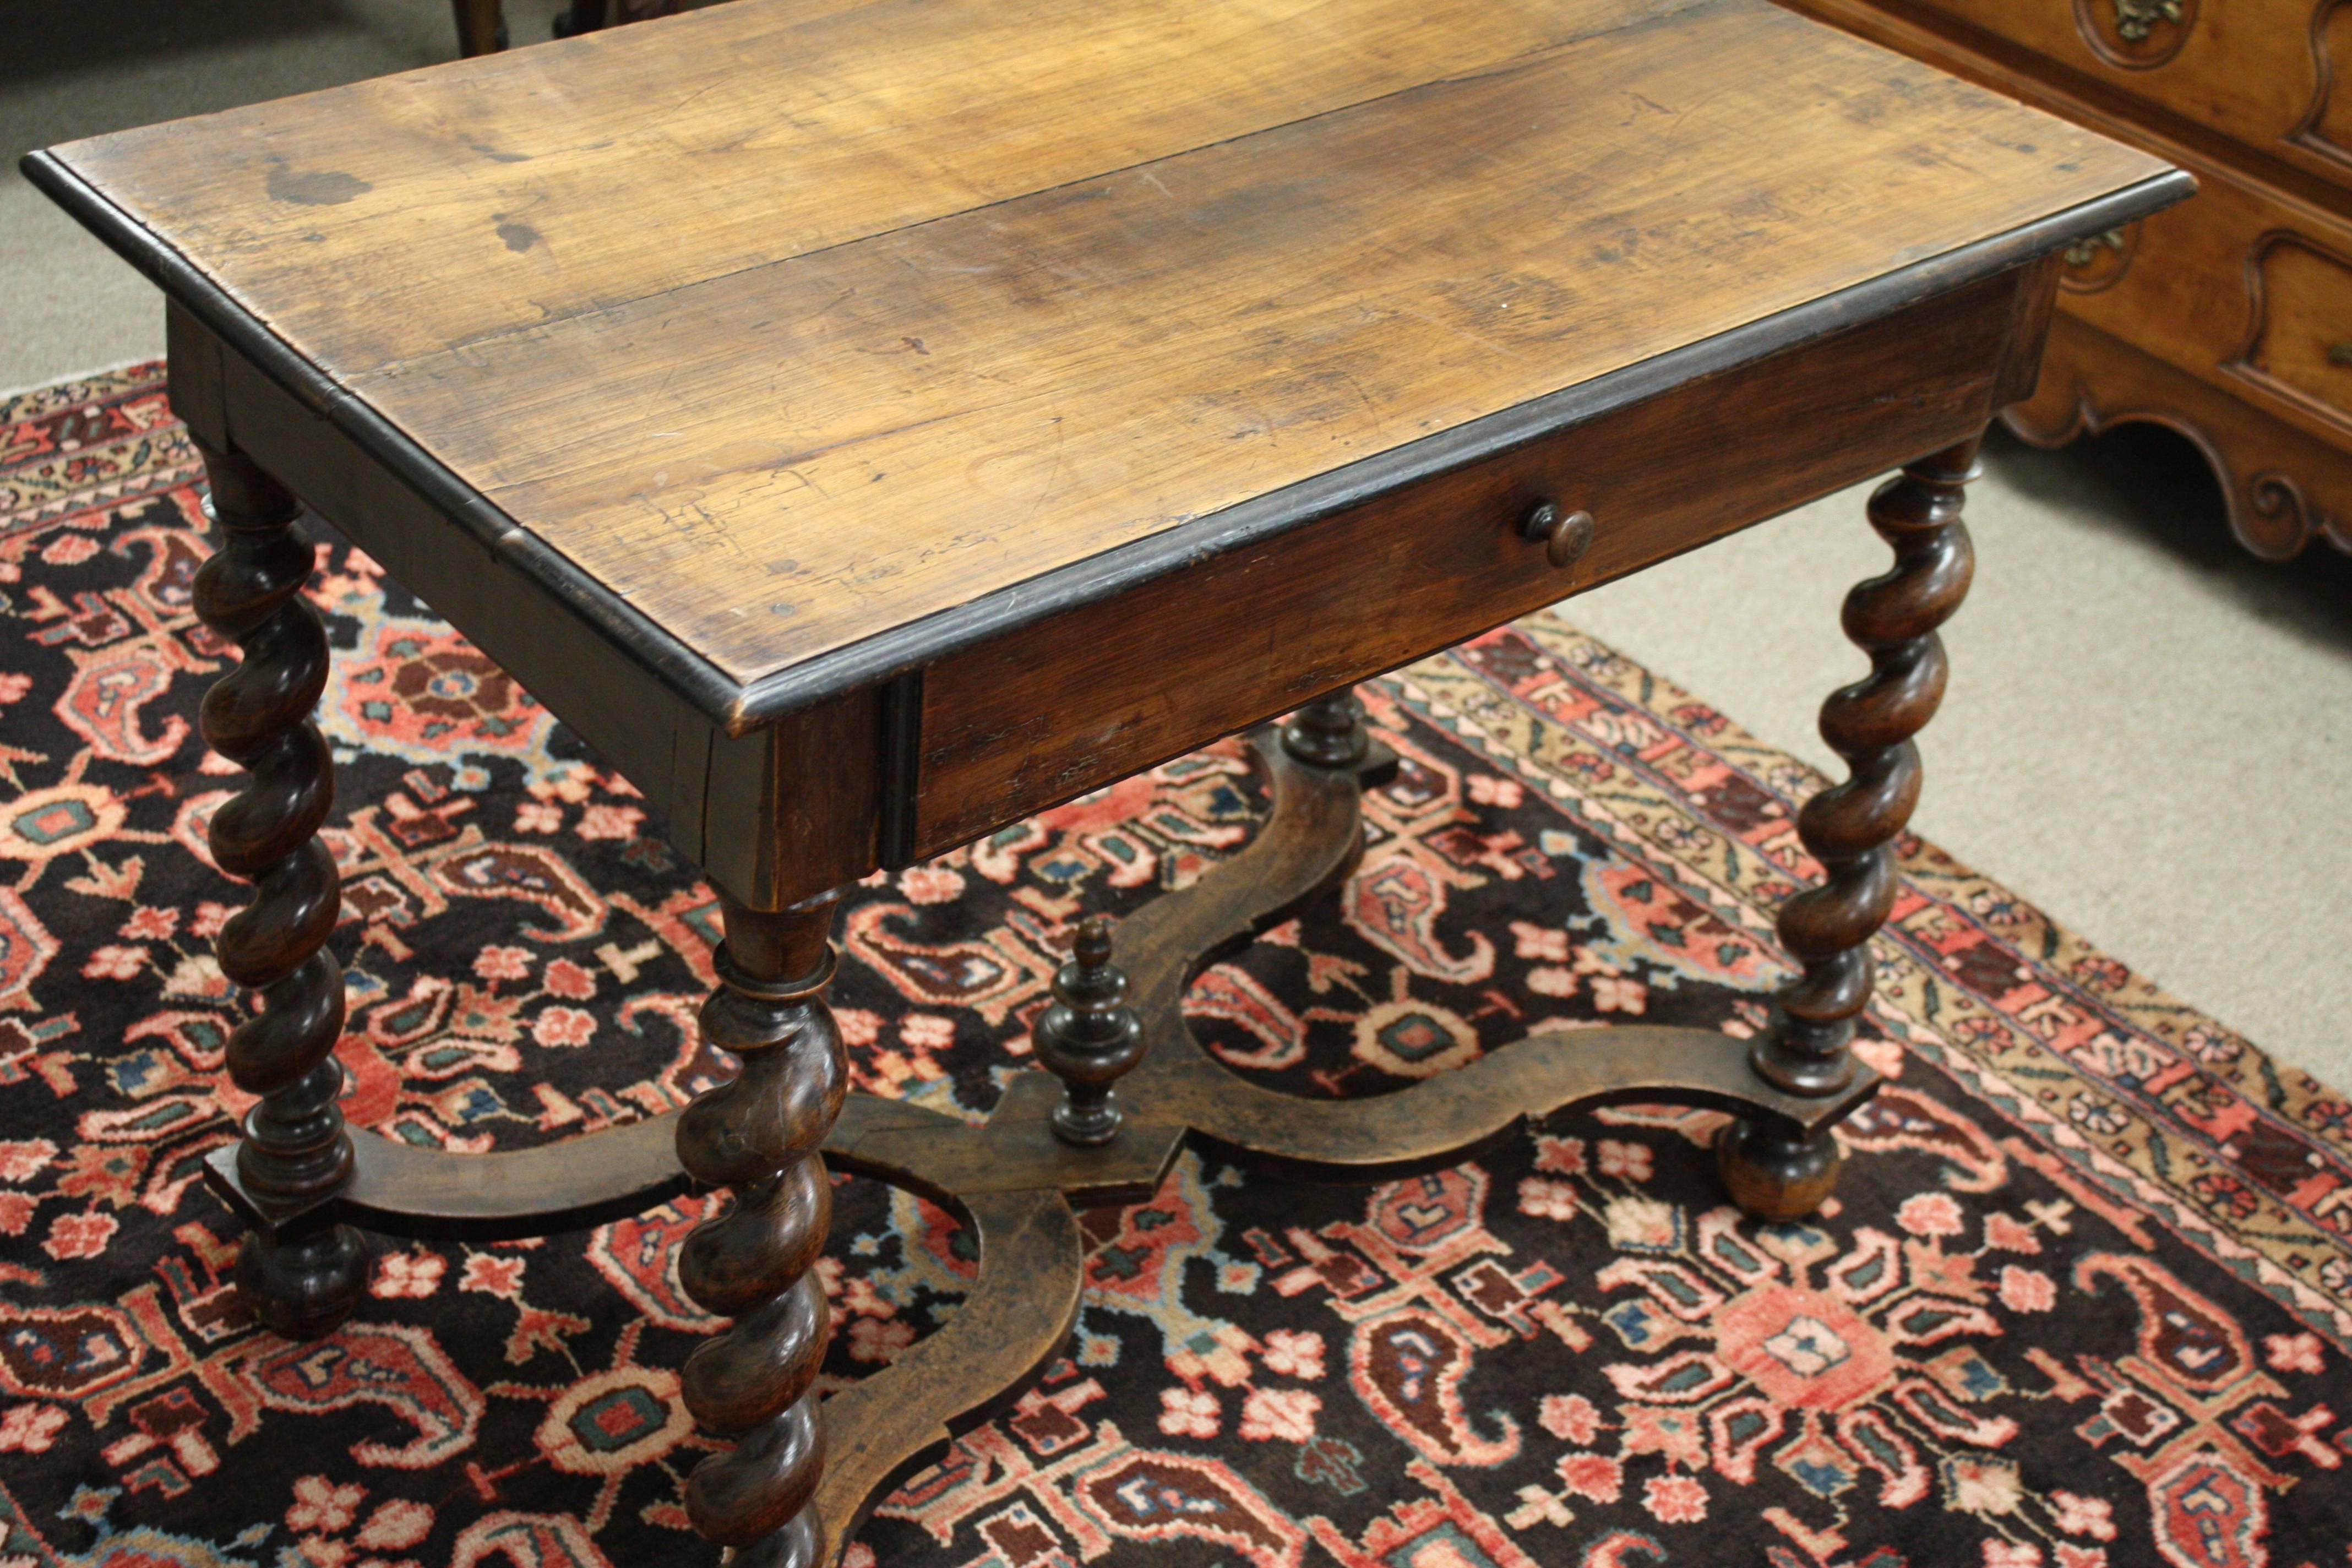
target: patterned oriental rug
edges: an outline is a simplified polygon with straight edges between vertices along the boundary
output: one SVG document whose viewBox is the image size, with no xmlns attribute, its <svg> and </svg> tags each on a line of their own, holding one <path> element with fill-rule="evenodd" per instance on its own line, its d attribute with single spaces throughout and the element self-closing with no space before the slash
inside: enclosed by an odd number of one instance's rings
<svg viewBox="0 0 2352 1568">
<path fill-rule="evenodd" d="M 858 1567 L 1494 1568 L 1760 1563 L 1774 1568 L 2318 1568 L 2347 1563 L 2352 1503 L 2352 1107 L 1924 843 L 1910 842 L 1864 1049 L 1891 1084 L 1849 1127 L 1842 1195 L 1816 1225 L 1759 1228 L 1725 1206 L 1706 1153 L 1717 1116 L 1638 1107 L 1571 1120 L 1444 1173 L 1374 1189 L 1284 1185 L 1188 1156 L 1154 1203 L 1090 1215 L 1089 1294 L 1073 1344 L 1039 1389 L 890 1498 L 848 1556 Z M 236 1013 L 207 941 L 244 892 L 207 863 L 202 825 L 235 782 L 201 752 L 194 713 L 226 652 L 187 609 L 201 522 L 193 458 L 150 365 L 0 403 L 0 1563 L 552 1568 L 716 1560 L 685 1528 L 679 1482 L 701 1454 L 673 1373 L 711 1323 L 679 1294 L 675 1256 L 698 1203 L 539 1243 L 383 1249 L 363 1314 L 330 1341 L 293 1346 L 250 1327 L 225 1288 L 236 1230 L 196 1172 L 233 1129 L 219 1050 Z M 1780 977 L 1770 911 L 1811 876 L 1790 811 L 1820 779 L 1696 700 L 1556 620 L 1538 616 L 1366 689 L 1402 773 L 1368 802 L 1370 851 L 1346 891 L 1202 976 L 1192 1011 L 1228 1062 L 1304 1096 L 1370 1094 L 1455 1067 L 1542 1024 L 1640 1019 L 1752 1033 Z M 677 1104 L 711 1072 L 690 1026 L 711 973 L 714 906 L 633 790 L 360 552 L 324 542 L 315 595 L 342 657 L 324 706 L 343 782 L 330 836 L 344 873 L 352 1117 L 373 1134 L 473 1150 L 553 1141 Z M 1129 911 L 1244 844 L 1261 796 L 1237 746 L 1224 744 L 855 892 L 835 998 L 862 1087 L 978 1116 L 993 1102 L 1081 911 Z M 863 1181 L 844 1183 L 829 1259 L 836 1383 L 883 1365 L 955 1310 L 971 1250 L 946 1214 Z"/>
</svg>

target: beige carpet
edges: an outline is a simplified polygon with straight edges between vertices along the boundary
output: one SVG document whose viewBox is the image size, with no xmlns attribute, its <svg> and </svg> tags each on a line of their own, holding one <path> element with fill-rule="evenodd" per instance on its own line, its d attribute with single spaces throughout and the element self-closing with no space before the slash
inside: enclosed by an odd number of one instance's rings
<svg viewBox="0 0 2352 1568">
<path fill-rule="evenodd" d="M 2153 428 L 2130 430 L 2052 454 L 1997 437 L 1969 510 L 1979 557 L 1975 590 L 1946 634 L 1955 673 L 1945 708 L 1922 739 L 1928 780 L 1916 825 L 1926 836 L 2036 901 L 2188 1001 L 2334 1084 L 2352 1084 L 2352 563 L 2323 547 L 2285 566 L 2260 563 L 2228 539 L 2212 479 L 2188 443 Z M 1808 506 L 1725 543 L 1574 601 L 1565 612 L 1577 624 L 1700 693 L 1768 741 L 1826 767 L 1833 763 L 1811 727 L 1819 697 L 1866 667 L 1836 628 L 1839 600 L 1850 580 L 1880 570 L 1886 554 L 1862 518 L 1866 487 Z"/>
<path fill-rule="evenodd" d="M 2340 1085 L 2352 1084 L 2352 970 L 2342 947 L 2352 916 L 2352 563 L 2321 549 L 2285 567 L 2254 562 L 2227 540 L 2211 481 L 2186 445 L 2156 432 L 2128 432 L 2054 455 L 1997 441 L 1970 513 L 1981 552 L 1977 591 L 1949 634 L 1956 679 L 1945 710 L 1925 740 L 1930 779 L 1917 824 L 1926 834 L 2273 1052 Z M 448 7 L 436 0 L 214 0 L 202 5 L 128 0 L 94 29 L 84 9 L 53 3 L 17 7 L 0 71 L 0 139 L 10 159 L 29 147 L 429 63 L 455 53 Z M 1844 586 L 1884 563 L 1856 491 L 1819 502 L 1718 547 L 1575 601 L 1569 617 L 1711 700 L 1769 742 L 1831 766 L 1811 726 L 1819 698 L 1863 668 L 1836 629 Z M 152 291 L 9 173 L 0 193 L 0 391 L 161 353 L 161 311 Z M 515 38 L 543 38 L 555 0 L 507 0 Z"/>
</svg>

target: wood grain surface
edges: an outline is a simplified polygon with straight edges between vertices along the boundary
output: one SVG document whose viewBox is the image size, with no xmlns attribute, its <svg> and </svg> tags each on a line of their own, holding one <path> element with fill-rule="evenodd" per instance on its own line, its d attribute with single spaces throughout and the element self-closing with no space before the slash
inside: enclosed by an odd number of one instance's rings
<svg viewBox="0 0 2352 1568">
<path fill-rule="evenodd" d="M 2173 133 L 2207 128 L 2235 143 L 2242 163 L 2284 163 L 2340 188 L 2352 187 L 2352 96 L 2344 79 L 2352 60 L 2352 9 L 2327 0 L 2190 0 L 2169 16 L 2157 7 L 2137 7 L 2138 38 L 2123 37 L 2122 9 L 2111 0 L 2054 5 L 2049 0 L 1870 0 L 1887 16 L 1936 26 L 2000 63 L 2033 61 L 2033 72 L 2070 91 L 2089 90 L 2105 104 Z M 1793 0 L 1797 7 L 1830 17 L 1838 0 Z"/>
<path fill-rule="evenodd" d="M 975 3 L 853 7 L 750 0 L 697 15 L 70 147 L 62 161 L 499 507 L 740 683 L 1067 564 L 2005 232 L 2161 174 L 2161 163 L 1752 0 L 1562 0 L 1551 5 Z"/>
</svg>

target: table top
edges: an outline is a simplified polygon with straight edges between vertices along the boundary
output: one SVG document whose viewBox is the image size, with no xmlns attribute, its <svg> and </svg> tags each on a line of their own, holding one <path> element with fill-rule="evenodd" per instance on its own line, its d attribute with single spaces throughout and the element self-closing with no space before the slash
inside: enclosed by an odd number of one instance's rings
<svg viewBox="0 0 2352 1568">
<path fill-rule="evenodd" d="M 2177 197 L 2186 180 L 2158 161 L 1755 0 L 739 0 L 736 5 L 57 148 L 36 175 L 118 216 L 126 254 L 215 291 L 467 488 L 736 687 L 949 646 L 948 626 L 1018 616 L 1067 585 L 1150 570 L 1326 510 L 1348 485 L 1394 484 L 1526 434 L 1529 408 L 1572 420 L 1577 389 L 1633 388 L 1645 366 L 1698 374 L 2005 267 Z"/>
</svg>

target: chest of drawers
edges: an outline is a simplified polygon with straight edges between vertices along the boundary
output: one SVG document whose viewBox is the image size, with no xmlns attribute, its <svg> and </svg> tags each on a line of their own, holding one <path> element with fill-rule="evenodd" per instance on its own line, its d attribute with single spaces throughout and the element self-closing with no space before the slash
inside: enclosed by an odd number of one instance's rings
<svg viewBox="0 0 2352 1568">
<path fill-rule="evenodd" d="M 2038 394 L 2004 416 L 2014 434 L 2046 446 L 2135 420 L 2170 426 L 2196 444 L 2216 471 L 2235 537 L 2260 556 L 2284 560 L 2318 538 L 2352 551 L 2352 6 L 2340 0 L 1787 0 L 1798 9 L 2168 157 L 2198 174 L 2201 194 L 2184 205 L 2071 247 Z"/>
</svg>

